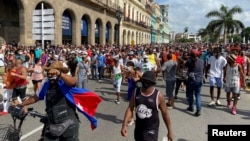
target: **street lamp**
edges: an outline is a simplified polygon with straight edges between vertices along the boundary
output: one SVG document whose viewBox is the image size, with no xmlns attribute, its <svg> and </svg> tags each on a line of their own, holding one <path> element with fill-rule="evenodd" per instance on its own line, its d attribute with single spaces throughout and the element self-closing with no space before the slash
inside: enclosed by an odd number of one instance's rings
<svg viewBox="0 0 250 141">
<path fill-rule="evenodd" d="M 120 47 L 120 25 L 123 14 L 123 12 L 121 10 L 120 6 L 119 6 L 116 12 L 116 17 L 118 21 L 118 42 L 117 40 L 118 44 L 117 42 L 119 49 Z"/>
</svg>

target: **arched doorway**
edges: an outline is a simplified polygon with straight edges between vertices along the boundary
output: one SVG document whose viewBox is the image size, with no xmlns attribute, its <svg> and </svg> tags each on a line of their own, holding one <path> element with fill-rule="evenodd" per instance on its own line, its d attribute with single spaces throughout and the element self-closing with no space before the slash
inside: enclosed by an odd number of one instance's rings
<svg viewBox="0 0 250 141">
<path fill-rule="evenodd" d="M 111 23 L 109 22 L 107 22 L 105 30 L 105 43 L 111 43 L 110 37 L 111 35 L 110 36 L 111 30 Z"/>
<path fill-rule="evenodd" d="M 73 28 L 72 23 L 72 17 L 69 11 L 67 10 L 65 10 L 62 15 L 62 40 L 63 44 L 71 44 L 72 42 L 72 26 Z"/>
<path fill-rule="evenodd" d="M 118 24 L 115 24 L 114 29 L 114 43 L 117 44 L 118 42 L 118 32 L 119 28 Z"/>
<path fill-rule="evenodd" d="M 100 40 L 101 30 L 101 23 L 100 19 L 97 19 L 95 23 L 95 42 L 96 44 L 100 44 Z"/>
<path fill-rule="evenodd" d="M 37 4 L 35 8 L 35 10 L 41 10 L 42 8 L 42 3 L 43 3 L 43 8 L 46 9 L 52 9 L 51 5 L 47 3 L 43 2 L 42 2 L 41 2 Z M 44 44 L 42 44 L 42 39 L 34 41 L 36 42 L 36 45 L 40 45 L 38 44 L 43 45 L 44 45 L 46 49 L 51 43 L 51 40 L 44 40 Z M 37 27 L 35 28 L 40 30 L 40 32 L 39 33 L 33 32 L 33 35 L 37 34 L 41 36 L 42 31 L 41 33 L 42 28 Z M 45 26 L 44 29 L 48 29 L 49 28 Z M 46 34 L 45 32 L 44 34 Z"/>
<path fill-rule="evenodd" d="M 126 30 L 124 28 L 123 33 L 123 45 L 127 45 L 126 42 L 126 36 L 127 38 L 126 34 Z"/>
<path fill-rule="evenodd" d="M 88 36 L 89 32 L 89 17 L 86 15 L 85 14 L 82 18 L 81 23 L 81 44 L 88 44 L 88 38 L 89 34 Z"/>
<path fill-rule="evenodd" d="M 1 0 L 0 3 L 0 35 L 7 43 L 11 43 L 15 41 L 16 43 L 19 42 L 20 38 L 20 27 L 24 25 L 20 25 L 20 23 L 22 23 L 23 18 L 18 18 L 24 16 L 23 7 L 23 5 L 21 1 L 11 0 Z M 18 20 L 20 19 L 20 21 Z"/>
</svg>

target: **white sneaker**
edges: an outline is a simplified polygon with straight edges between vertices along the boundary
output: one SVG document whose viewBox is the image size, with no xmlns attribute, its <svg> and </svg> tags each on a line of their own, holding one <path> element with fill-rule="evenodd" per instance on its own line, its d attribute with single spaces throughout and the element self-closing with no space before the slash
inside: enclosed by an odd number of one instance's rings
<svg viewBox="0 0 250 141">
<path fill-rule="evenodd" d="M 210 106 L 215 106 L 215 102 L 213 101 L 212 101 L 207 105 Z"/>
<path fill-rule="evenodd" d="M 116 104 L 120 104 L 120 101 L 116 100 L 115 101 Z"/>
<path fill-rule="evenodd" d="M 220 100 L 217 100 L 216 103 L 216 105 L 221 106 L 221 104 Z"/>
</svg>

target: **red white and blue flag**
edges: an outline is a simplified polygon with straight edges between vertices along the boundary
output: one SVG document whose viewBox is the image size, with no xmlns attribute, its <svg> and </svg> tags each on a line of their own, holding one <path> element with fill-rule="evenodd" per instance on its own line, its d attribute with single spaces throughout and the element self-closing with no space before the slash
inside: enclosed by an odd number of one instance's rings
<svg viewBox="0 0 250 141">
<path fill-rule="evenodd" d="M 95 116 L 96 110 L 98 106 L 102 100 L 98 95 L 91 91 L 86 89 L 79 88 L 68 86 L 64 83 L 64 81 L 60 79 L 58 82 L 59 87 L 61 91 L 69 102 L 75 106 L 77 107 L 78 111 L 88 118 L 87 119 L 91 122 L 91 128 L 94 129 L 97 127 L 97 120 Z M 39 100 L 43 100 L 48 90 L 50 84 L 48 80 L 42 84 L 41 88 L 37 93 L 38 98 L 39 96 Z"/>
</svg>

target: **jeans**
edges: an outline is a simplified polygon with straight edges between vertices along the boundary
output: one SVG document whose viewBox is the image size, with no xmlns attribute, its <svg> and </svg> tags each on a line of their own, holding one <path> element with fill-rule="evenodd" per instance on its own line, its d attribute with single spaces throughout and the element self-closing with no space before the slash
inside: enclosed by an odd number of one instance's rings
<svg viewBox="0 0 250 141">
<path fill-rule="evenodd" d="M 100 80 L 104 79 L 103 78 L 104 72 L 104 66 L 100 67 L 98 67 L 99 79 Z"/>
<path fill-rule="evenodd" d="M 88 80 L 86 79 L 78 78 L 77 85 L 78 88 L 86 88 L 86 85 Z"/>
<path fill-rule="evenodd" d="M 191 80 L 187 80 L 187 92 L 189 100 L 189 108 L 192 109 L 193 109 L 194 105 L 194 99 L 193 95 L 195 95 L 196 101 L 196 107 L 197 111 L 201 111 L 201 93 L 202 81 L 199 81 L 199 82 Z"/>
<path fill-rule="evenodd" d="M 95 65 L 91 65 L 91 71 L 92 79 L 97 79 L 97 67 Z"/>
</svg>

